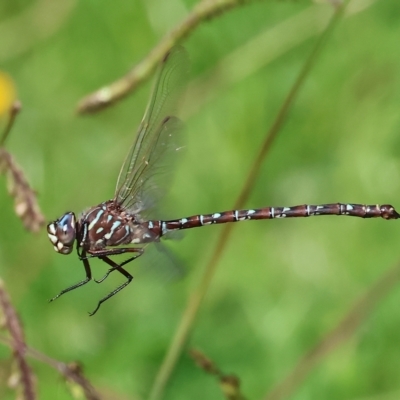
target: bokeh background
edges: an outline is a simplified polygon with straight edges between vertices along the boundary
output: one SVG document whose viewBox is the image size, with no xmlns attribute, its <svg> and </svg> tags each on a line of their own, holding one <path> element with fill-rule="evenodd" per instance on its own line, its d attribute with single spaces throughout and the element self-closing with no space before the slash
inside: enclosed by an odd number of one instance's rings
<svg viewBox="0 0 400 400">
<path fill-rule="evenodd" d="M 118 172 L 144 111 L 151 87 L 151 79 L 125 100 L 98 114 L 79 116 L 74 111 L 81 97 L 123 75 L 192 10 L 195 0 L 91 1 L 20 0 L 0 3 L 0 68 L 13 78 L 24 109 L 6 143 L 34 186 L 47 221 L 56 218 L 67 210 L 80 211 L 112 197 Z M 243 393 L 250 399 L 262 398 L 292 371 L 300 358 L 335 328 L 359 298 L 400 260 L 398 222 L 338 217 L 248 222 L 236 225 L 186 347 L 200 348 L 224 370 L 241 378 Z M 400 208 L 400 107 L 399 2 L 395 0 L 354 0 L 327 40 L 260 171 L 247 206 L 314 204 L 331 202 L 390 203 Z M 87 317 L 99 299 L 122 281 L 116 274 L 100 285 L 91 283 L 48 305 L 47 300 L 85 275 L 76 254 L 66 257 L 54 253 L 44 229 L 36 235 L 26 232 L 15 215 L 3 176 L 0 183 L 0 274 L 24 325 L 27 343 L 56 360 L 81 362 L 90 381 L 106 399 L 146 398 L 190 296 L 198 284 L 222 227 L 212 226 L 185 232 L 183 238 L 165 243 L 185 267 L 182 275 L 156 264 L 146 268 L 146 261 L 128 266 L 135 279 L 129 287 L 103 306 L 95 317 Z M 192 61 L 191 77 L 204 90 L 186 100 L 187 153 L 177 166 L 169 192 L 159 209 L 167 219 L 231 209 L 266 134 L 333 9 L 331 3 L 303 1 L 257 1 L 231 10 L 203 23 L 183 42 Z M 288 398 L 295 399 L 357 400 L 400 399 L 400 291 L 395 283 L 350 338 L 316 365 Z M 164 399 L 223 399 L 218 383 L 196 366 L 184 350 L 167 388 Z M 40 399 L 71 399 L 72 395 L 56 371 L 33 359 Z M 11 351 L 1 344 L 1 398 L 12 399 L 16 394 L 5 386 Z M 101 262 L 93 262 L 94 275 L 100 277 L 107 269 Z"/>
</svg>

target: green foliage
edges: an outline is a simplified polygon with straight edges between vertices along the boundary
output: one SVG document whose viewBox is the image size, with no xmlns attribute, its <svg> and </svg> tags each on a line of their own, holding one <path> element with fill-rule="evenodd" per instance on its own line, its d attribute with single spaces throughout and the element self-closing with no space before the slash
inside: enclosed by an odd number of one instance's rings
<svg viewBox="0 0 400 400">
<path fill-rule="evenodd" d="M 19 32 L 15 46 L 23 50 L 1 57 L 1 68 L 14 78 L 23 108 L 7 144 L 37 192 L 45 217 L 51 221 L 69 209 L 78 212 L 112 197 L 118 172 L 144 111 L 151 86 L 149 82 L 114 107 L 90 116 L 78 116 L 73 112 L 80 98 L 121 76 L 145 56 L 152 47 L 187 14 L 194 2 L 116 1 L 71 2 L 47 2 L 40 14 L 31 13 L 31 25 L 13 20 Z M 398 260 L 396 221 L 326 218 L 250 222 L 237 224 L 193 329 L 188 347 L 200 348 L 224 370 L 240 376 L 243 392 L 249 399 L 261 398 L 290 372 L 300 358 L 337 325 L 355 302 Z M 400 204 L 400 97 L 399 16 L 400 4 L 395 0 L 362 3 L 367 7 L 343 18 L 328 40 L 261 169 L 247 206 L 254 207 L 339 202 Z M 67 362 L 79 360 L 92 384 L 107 398 L 146 398 L 191 293 L 196 287 L 221 230 L 219 225 L 185 232 L 185 239 L 166 243 L 179 257 L 186 270 L 184 278 L 174 278 L 160 265 L 147 267 L 145 258 L 128 268 L 135 277 L 131 285 L 103 306 L 93 319 L 87 316 L 101 297 L 121 282 L 120 276 L 112 276 L 100 286 L 92 282 L 50 304 L 45 301 L 85 275 L 76 254 L 66 257 L 54 253 L 43 229 L 38 236 L 25 232 L 13 211 L 4 183 L 0 187 L 0 274 L 22 319 L 28 344 L 53 358 Z M 192 58 L 192 79 L 207 72 L 228 80 L 236 71 L 254 63 L 255 71 L 222 87 L 205 83 L 207 99 L 190 97 L 184 107 L 197 109 L 187 119 L 187 154 L 177 167 L 174 181 L 161 209 L 166 217 L 171 218 L 231 209 L 267 132 L 315 42 L 322 12 L 310 13 L 314 17 L 302 25 L 294 21 L 312 9 L 330 11 L 328 6 L 301 2 L 253 2 L 202 23 L 183 44 Z M 333 353 L 326 356 L 295 390 L 290 399 L 306 399 L 397 398 L 400 344 L 399 290 L 390 291 L 350 339 Z M 223 398 L 214 380 L 200 370 L 184 351 L 166 392 L 166 400 Z M 248 42 L 285 22 L 288 28 L 263 46 L 252 50 L 262 59 L 246 58 L 226 71 L 212 69 L 221 59 L 244 48 Z M 42 400 L 72 398 L 61 379 L 48 367 L 34 361 Z M 30 11 L 41 2 L 20 1 L 20 10 L 2 6 L 1 25 Z M 65 4 L 57 26 L 48 26 L 61 3 Z M 93 272 L 99 278 L 106 270 L 104 264 L 93 261 Z M 268 62 L 270 50 L 274 54 L 282 48 L 282 54 Z M 315 27 L 313 35 L 305 35 L 301 28 Z M 2 350 L 2 362 L 6 365 L 8 354 Z M 3 398 L 15 398 L 10 390 Z M 283 45 L 293 39 L 293 46 Z"/>
</svg>

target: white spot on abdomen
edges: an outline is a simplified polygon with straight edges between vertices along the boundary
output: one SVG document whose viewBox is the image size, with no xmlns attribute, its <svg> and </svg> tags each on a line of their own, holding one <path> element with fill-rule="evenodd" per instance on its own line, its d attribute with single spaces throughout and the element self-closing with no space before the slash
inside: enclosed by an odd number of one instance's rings
<svg viewBox="0 0 400 400">
<path fill-rule="evenodd" d="M 161 226 L 162 234 L 165 235 L 168 231 L 167 226 L 166 228 L 166 223 L 164 222 L 162 222 Z"/>
</svg>

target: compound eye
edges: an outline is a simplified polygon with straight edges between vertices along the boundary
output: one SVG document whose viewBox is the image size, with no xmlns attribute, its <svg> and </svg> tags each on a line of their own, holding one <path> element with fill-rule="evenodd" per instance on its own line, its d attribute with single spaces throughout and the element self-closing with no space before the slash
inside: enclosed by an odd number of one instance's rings
<svg viewBox="0 0 400 400">
<path fill-rule="evenodd" d="M 76 236 L 75 223 L 75 215 L 72 213 L 67 213 L 58 220 L 56 235 L 59 241 L 65 246 L 69 247 L 73 245 Z"/>
<path fill-rule="evenodd" d="M 63 215 L 62 217 L 55 221 L 50 223 L 47 227 L 48 236 L 50 240 L 53 245 L 56 252 L 63 254 L 69 254 L 72 252 L 75 238 L 76 238 L 76 218 L 74 213 L 70 212 Z"/>
</svg>

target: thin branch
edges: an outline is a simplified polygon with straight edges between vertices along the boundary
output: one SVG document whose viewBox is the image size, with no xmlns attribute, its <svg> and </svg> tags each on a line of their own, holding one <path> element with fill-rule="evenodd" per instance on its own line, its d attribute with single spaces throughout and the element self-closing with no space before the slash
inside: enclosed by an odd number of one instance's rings
<svg viewBox="0 0 400 400">
<path fill-rule="evenodd" d="M 371 315 L 375 306 L 398 285 L 400 277 L 400 262 L 388 271 L 376 281 L 360 299 L 356 301 L 349 311 L 339 323 L 331 331 L 326 334 L 324 338 L 305 354 L 299 360 L 293 369 L 266 395 L 265 400 L 281 400 L 290 396 L 300 385 L 315 366 L 319 362 L 325 358 L 353 336 L 362 323 Z"/>
<path fill-rule="evenodd" d="M 5 149 L 0 147 L 0 173 L 6 174 L 8 177 L 8 189 L 9 193 L 14 199 L 14 209 L 16 214 L 22 221 L 26 229 L 37 233 L 44 224 L 45 219 L 40 209 L 36 199 L 36 193 L 30 186 L 22 170 L 15 161 L 10 153 Z"/>
<path fill-rule="evenodd" d="M 19 374 L 18 377 L 18 382 L 22 387 L 23 396 L 25 400 L 34 400 L 36 397 L 35 384 L 35 379 L 34 375 L 25 359 L 26 348 L 23 331 L 19 318 L 13 306 L 12 305 L 5 289 L 3 281 L 0 278 L 0 306 L 3 311 L 5 319 L 5 324 L 12 338 L 10 341 L 10 346 L 13 350 L 14 356 L 16 361 Z"/>
<path fill-rule="evenodd" d="M 4 130 L 0 138 L 0 147 L 3 147 L 6 140 L 14 124 L 16 116 L 17 116 L 21 109 L 21 104 L 19 101 L 15 101 L 12 105 L 9 111 L 9 116 L 8 121 Z"/>
<path fill-rule="evenodd" d="M 4 130 L 0 138 L 0 174 L 7 174 L 8 182 L 8 192 L 14 199 L 14 208 L 17 215 L 24 224 L 25 228 L 33 232 L 37 232 L 43 225 L 45 221 L 43 214 L 42 214 L 36 199 L 36 193 L 30 186 L 22 170 L 15 161 L 12 156 L 3 146 L 15 122 L 16 117 L 21 109 L 21 103 L 16 100 L 10 108 L 8 121 Z"/>
<path fill-rule="evenodd" d="M 226 374 L 221 371 L 214 362 L 207 357 L 200 351 L 196 349 L 191 349 L 189 352 L 190 355 L 199 367 L 209 374 L 215 376 L 218 380 L 222 391 L 224 395 L 227 400 L 245 400 L 245 398 L 242 394 L 240 388 L 240 381 L 238 377 L 232 374 Z"/>
<path fill-rule="evenodd" d="M 233 230 L 234 224 L 226 224 L 222 229 L 222 231 L 217 241 L 214 251 L 209 262 L 206 267 L 200 283 L 190 298 L 184 312 L 166 355 L 160 368 L 153 385 L 150 395 L 150 400 L 157 400 L 161 398 L 167 383 L 171 375 L 187 341 L 197 316 L 202 301 L 210 285 L 216 270 L 218 263 L 229 240 L 231 234 Z M 242 189 L 235 203 L 234 208 L 239 209 L 243 207 L 248 197 L 257 177 L 260 167 L 272 145 L 272 144 L 284 122 L 293 103 L 301 87 L 317 59 L 319 54 L 340 18 L 344 7 L 343 5 L 340 9 L 336 9 L 328 25 L 315 44 L 313 49 L 298 76 L 284 102 L 275 120 L 267 133 L 264 141 Z"/>
<path fill-rule="evenodd" d="M 243 75 L 254 73 L 254 69 L 259 69 L 274 58 L 274 52 L 286 51 L 318 33 L 325 24 L 325 12 L 319 7 L 312 7 L 296 17 L 290 18 L 284 26 L 282 24 L 268 30 L 267 34 L 260 34 L 229 56 L 222 59 L 214 70 L 211 78 L 198 79 L 191 89 L 195 92 L 194 96 L 198 100 L 200 92 L 200 100 L 190 105 L 191 113 L 209 98 L 211 93 L 215 93 L 215 88 L 225 87 L 233 82 L 243 79 Z M 124 97 L 136 89 L 140 84 L 146 80 L 172 46 L 180 42 L 187 36 L 201 23 L 250 0 L 202 0 L 180 24 L 164 37 L 148 55 L 130 71 L 125 76 L 87 96 L 79 102 L 77 109 L 79 113 L 90 113 L 99 111 Z M 352 0 L 351 6 L 346 11 L 347 16 L 353 15 L 371 6 L 376 0 Z M 336 8 L 341 4 L 341 0 L 327 0 Z M 289 35 L 287 29 L 289 24 L 290 32 L 297 28 L 298 32 L 294 35 Z M 244 59 L 250 60 L 244 65 L 236 61 Z M 316 13 L 318 13 L 318 24 L 311 23 L 316 20 Z M 278 50 L 276 37 L 280 37 Z M 316 9 L 315 13 L 310 9 Z M 275 54 L 276 58 L 281 54 Z M 210 86 L 213 90 L 209 91 Z"/>
<path fill-rule="evenodd" d="M 51 358 L 44 354 L 30 347 L 25 346 L 25 354 L 35 359 L 47 364 L 62 374 L 67 381 L 72 382 L 81 387 L 85 395 L 88 400 L 100 400 L 101 398 L 97 393 L 87 378 L 84 377 L 82 369 L 79 364 L 75 362 L 67 364 L 56 360 Z M 0 342 L 12 348 L 12 340 L 1 335 L 0 336 Z"/>
<path fill-rule="evenodd" d="M 87 96 L 78 103 L 77 111 L 82 114 L 95 112 L 107 107 L 126 96 L 131 92 L 136 89 L 139 84 L 146 80 L 170 49 L 188 35 L 202 22 L 210 19 L 232 8 L 242 5 L 249 0 L 202 0 L 196 5 L 191 13 L 175 28 L 164 37 L 152 50 L 148 55 L 123 77 Z"/>
</svg>

